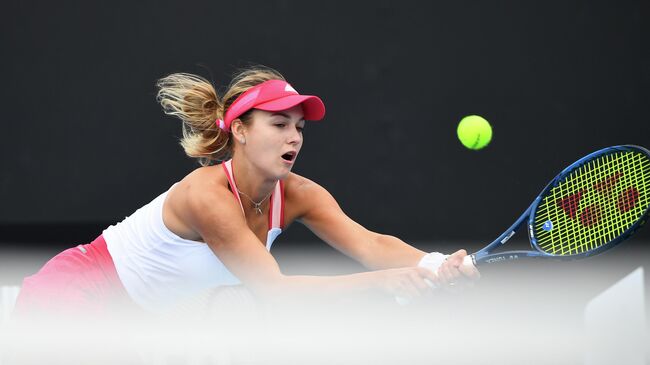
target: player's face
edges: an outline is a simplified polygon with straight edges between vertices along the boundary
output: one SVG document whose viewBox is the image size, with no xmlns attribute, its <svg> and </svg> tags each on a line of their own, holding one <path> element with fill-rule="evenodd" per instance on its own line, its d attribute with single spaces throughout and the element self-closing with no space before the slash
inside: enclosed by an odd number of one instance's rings
<svg viewBox="0 0 650 365">
<path fill-rule="evenodd" d="M 271 112 L 259 110 L 252 110 L 252 122 L 247 129 L 246 138 L 246 143 L 244 150 L 249 160 L 259 169 L 275 179 L 283 179 L 291 170 L 301 148 L 303 141 L 302 131 L 305 124 L 302 108 L 299 104 L 291 109 L 275 112 Z"/>
</svg>

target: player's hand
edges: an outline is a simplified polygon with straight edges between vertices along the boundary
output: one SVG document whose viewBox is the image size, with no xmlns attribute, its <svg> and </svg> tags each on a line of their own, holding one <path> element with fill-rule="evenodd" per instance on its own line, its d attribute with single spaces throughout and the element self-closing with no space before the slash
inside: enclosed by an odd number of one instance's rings
<svg viewBox="0 0 650 365">
<path fill-rule="evenodd" d="M 411 300 L 426 295 L 431 295 L 431 291 L 434 283 L 438 280 L 435 273 L 428 269 L 420 267 L 409 267 L 405 268 L 392 269 L 377 271 L 380 276 L 378 283 L 379 288 L 391 295 L 402 298 L 406 300 Z"/>
<path fill-rule="evenodd" d="M 463 263 L 467 254 L 466 250 L 461 249 L 448 256 L 447 258 L 438 269 L 435 284 L 439 287 L 454 290 L 473 286 L 475 281 L 480 278 L 480 274 L 474 265 L 468 263 Z"/>
</svg>

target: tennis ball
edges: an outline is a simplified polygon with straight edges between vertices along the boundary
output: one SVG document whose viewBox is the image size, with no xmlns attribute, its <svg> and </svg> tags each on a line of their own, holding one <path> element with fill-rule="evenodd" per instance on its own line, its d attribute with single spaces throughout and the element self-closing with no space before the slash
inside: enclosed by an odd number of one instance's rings
<svg viewBox="0 0 650 365">
<path fill-rule="evenodd" d="M 458 137 L 462 144 L 468 149 L 477 150 L 484 148 L 490 143 L 492 136 L 492 128 L 488 121 L 477 115 L 470 115 L 463 118 L 458 125 L 457 132 Z"/>
</svg>

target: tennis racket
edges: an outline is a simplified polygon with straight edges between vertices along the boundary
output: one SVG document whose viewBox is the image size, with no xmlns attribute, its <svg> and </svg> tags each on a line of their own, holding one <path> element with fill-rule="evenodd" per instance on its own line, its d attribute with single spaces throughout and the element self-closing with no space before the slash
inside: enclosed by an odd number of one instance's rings
<svg viewBox="0 0 650 365">
<path fill-rule="evenodd" d="M 503 234 L 482 249 L 465 257 L 464 265 L 479 266 L 513 260 L 528 259 L 557 259 L 570 260 L 583 258 L 602 253 L 614 247 L 633 235 L 648 219 L 650 207 L 650 152 L 642 147 L 630 145 L 622 145 L 605 148 L 587 155 L 566 168 L 546 186 L 528 208 Z M 532 250 L 498 252 L 493 252 L 502 246 L 519 230 L 526 226 Z"/>
<path fill-rule="evenodd" d="M 623 145 L 605 148 L 587 155 L 566 168 L 547 185 L 518 219 L 496 239 L 482 249 L 464 258 L 463 265 L 476 267 L 507 261 L 527 259 L 552 259 L 571 260 L 589 257 L 607 251 L 633 235 L 648 219 L 650 208 L 650 151 L 642 147 L 630 145 Z M 532 250 L 493 252 L 506 243 L 525 225 Z M 396 296 L 397 303 L 408 304 L 410 300 Z M 434 289 L 435 284 L 427 282 Z"/>
</svg>

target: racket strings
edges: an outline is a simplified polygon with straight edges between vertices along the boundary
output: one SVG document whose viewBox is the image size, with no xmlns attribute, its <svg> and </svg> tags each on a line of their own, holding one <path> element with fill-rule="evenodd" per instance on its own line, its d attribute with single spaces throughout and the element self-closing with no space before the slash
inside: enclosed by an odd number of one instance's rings
<svg viewBox="0 0 650 365">
<path fill-rule="evenodd" d="M 637 201 L 629 202 L 625 206 L 635 206 L 640 208 L 637 214 L 625 214 L 627 210 L 620 209 L 616 203 L 619 199 L 626 199 L 628 189 L 636 189 L 639 184 L 647 186 L 647 182 L 643 182 L 643 176 L 637 174 L 638 169 L 636 162 L 642 161 L 645 155 L 639 154 L 622 153 L 622 154 L 605 156 L 605 162 L 597 173 L 607 177 L 591 186 L 595 189 L 595 194 L 591 194 L 595 202 L 582 212 L 581 221 L 582 226 L 593 226 L 592 232 L 586 229 L 581 231 L 582 235 L 575 241 L 573 246 L 569 245 L 569 254 L 585 252 L 599 247 L 611 241 L 627 230 L 643 213 L 648 204 L 641 204 Z M 603 219 L 602 224 L 598 224 L 598 219 Z M 581 242 L 583 247 L 574 247 Z M 598 240 L 589 241 L 590 237 Z M 630 156 L 635 158 L 625 159 Z"/>
<path fill-rule="evenodd" d="M 634 162 L 647 160 L 644 154 L 624 153 L 613 155 L 606 155 L 604 161 L 595 172 L 595 176 L 606 177 L 593 185 L 585 184 L 584 189 L 594 188 L 596 193 L 589 196 L 595 200 L 582 212 L 581 219 L 582 226 L 589 229 L 578 230 L 579 235 L 572 245 L 568 245 L 569 254 L 585 252 L 599 247 L 611 241 L 623 233 L 640 218 L 647 206 L 647 202 L 635 206 L 639 207 L 637 214 L 629 214 L 625 215 L 623 211 L 616 211 L 614 201 L 624 194 L 624 190 L 636 185 L 648 186 L 648 182 L 643 180 L 643 176 L 638 174 L 639 170 Z M 582 247 L 575 247 L 580 243 Z M 605 220 L 599 224 L 600 219 Z"/>
<path fill-rule="evenodd" d="M 598 248 L 617 238 L 631 227 L 644 214 L 650 204 L 650 161 L 645 154 L 633 151 L 624 151 L 605 155 L 590 161 L 570 172 L 565 179 L 559 181 L 543 198 L 536 211 L 534 226 L 539 248 L 543 251 L 556 255 L 570 255 L 584 253 Z"/>
<path fill-rule="evenodd" d="M 614 158 L 621 156 L 605 155 L 601 164 L 597 164 L 593 166 L 591 171 L 596 178 L 606 176 L 605 178 L 593 184 L 589 179 L 580 179 L 580 190 L 586 192 L 593 186 L 594 194 L 584 193 L 588 196 L 586 202 L 587 207 L 582 210 L 579 217 L 580 223 L 584 228 L 593 227 L 591 233 L 589 229 L 574 230 L 575 237 L 567 243 L 562 246 L 562 248 L 568 249 L 567 253 L 562 252 L 561 254 L 565 254 L 582 253 L 596 248 L 610 241 L 609 237 L 614 235 L 615 230 L 610 228 L 616 227 L 616 222 L 612 222 L 610 218 L 621 217 L 616 214 L 608 214 L 611 212 L 604 212 L 602 207 L 606 207 L 607 203 L 606 199 L 611 199 L 615 192 L 613 191 L 623 174 L 615 168 L 620 167 L 622 162 L 620 158 Z M 598 224 L 602 218 L 606 219 L 602 224 Z"/>
<path fill-rule="evenodd" d="M 611 202 L 615 193 L 614 189 L 618 186 L 619 180 L 622 176 L 628 177 L 628 181 L 620 181 L 621 186 L 629 185 L 629 172 L 624 174 L 618 169 L 628 166 L 621 160 L 621 156 L 607 155 L 603 159 L 601 164 L 594 164 L 586 165 L 585 172 L 602 179 L 594 184 L 588 179 L 578 179 L 580 191 L 584 194 L 586 198 L 580 209 L 579 222 L 583 229 L 569 231 L 575 237 L 569 237 L 569 241 L 561 243 L 561 249 L 560 254 L 571 254 L 582 253 L 596 248 L 608 242 L 627 229 L 621 215 L 611 211 Z M 593 193 L 589 193 L 590 188 L 595 189 Z"/>
</svg>

